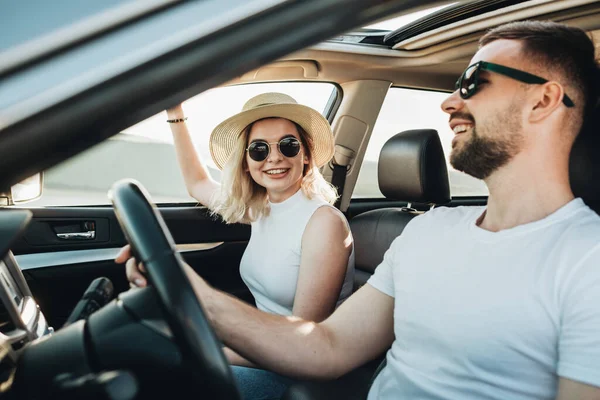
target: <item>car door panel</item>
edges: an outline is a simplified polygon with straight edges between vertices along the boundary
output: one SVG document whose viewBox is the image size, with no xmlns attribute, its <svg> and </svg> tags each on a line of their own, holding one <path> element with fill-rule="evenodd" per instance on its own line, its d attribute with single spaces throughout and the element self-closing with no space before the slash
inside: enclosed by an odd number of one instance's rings
<svg viewBox="0 0 600 400">
<path fill-rule="evenodd" d="M 124 237 L 112 208 L 108 207 L 44 207 L 46 208 L 32 208 L 33 218 L 24 235 L 14 242 L 12 249 L 15 254 L 27 254 L 43 252 L 121 247 L 126 244 Z M 159 210 L 177 244 L 188 243 L 199 243 L 239 241 L 247 241 L 250 233 L 250 226 L 240 224 L 226 224 L 209 214 L 205 207 L 159 206 Z M 91 239 L 60 239 L 57 234 L 61 227 L 76 227 L 83 231 L 89 228 L 84 226 L 86 222 L 95 228 L 95 237 Z"/>
<path fill-rule="evenodd" d="M 13 244 L 12 249 L 31 287 L 34 294 L 51 325 L 58 327 L 62 325 L 77 302 L 94 279 L 103 276 L 114 282 L 115 294 L 129 289 L 123 266 L 113 263 L 118 250 L 127 243 L 111 207 L 48 207 L 32 209 L 33 217 L 27 229 Z M 254 300 L 239 275 L 239 264 L 250 235 L 250 225 L 226 224 L 210 215 L 204 207 L 160 206 L 159 210 L 185 261 L 212 285 L 252 304 Z M 57 236 L 58 232 L 83 233 L 94 230 L 93 238 L 66 238 Z"/>
</svg>

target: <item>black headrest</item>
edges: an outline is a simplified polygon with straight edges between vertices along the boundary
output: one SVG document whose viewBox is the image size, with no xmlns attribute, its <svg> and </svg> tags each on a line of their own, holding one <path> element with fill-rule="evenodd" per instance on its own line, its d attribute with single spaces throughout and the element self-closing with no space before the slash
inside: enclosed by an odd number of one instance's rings
<svg viewBox="0 0 600 400">
<path fill-rule="evenodd" d="M 587 119 L 571 150 L 569 171 L 571 187 L 575 196 L 583 199 L 586 204 L 598 212 L 600 209 L 600 109 L 597 107 L 593 113 Z"/>
<path fill-rule="evenodd" d="M 383 195 L 387 198 L 411 202 L 430 204 L 443 204 L 451 201 L 450 193 L 447 166 L 440 140 L 436 130 L 428 129 L 406 131 L 396 134 L 385 143 L 380 154 L 378 168 L 378 175 L 379 187 Z"/>
</svg>

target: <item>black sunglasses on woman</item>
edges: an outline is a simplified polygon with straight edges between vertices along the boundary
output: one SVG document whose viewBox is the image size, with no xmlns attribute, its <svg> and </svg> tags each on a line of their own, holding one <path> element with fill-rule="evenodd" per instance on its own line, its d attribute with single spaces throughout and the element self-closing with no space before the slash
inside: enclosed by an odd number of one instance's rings
<svg viewBox="0 0 600 400">
<path fill-rule="evenodd" d="M 264 161 L 269 156 L 271 149 L 271 145 L 277 144 L 280 153 L 287 158 L 293 158 L 299 154 L 301 146 L 300 141 L 294 137 L 284 137 L 278 142 L 269 143 L 263 140 L 257 140 L 252 142 L 246 149 L 251 159 L 258 162 Z"/>
</svg>

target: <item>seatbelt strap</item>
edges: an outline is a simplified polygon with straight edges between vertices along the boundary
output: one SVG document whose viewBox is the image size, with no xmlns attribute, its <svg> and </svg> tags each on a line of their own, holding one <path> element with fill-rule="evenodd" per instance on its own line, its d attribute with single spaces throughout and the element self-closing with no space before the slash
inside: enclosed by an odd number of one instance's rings
<svg viewBox="0 0 600 400">
<path fill-rule="evenodd" d="M 341 201 L 343 194 L 346 177 L 350 163 L 354 158 L 355 151 L 340 145 L 335 145 L 335 151 L 332 163 L 333 172 L 331 182 L 336 189 L 338 194 L 338 197 L 334 205 L 336 208 L 340 209 Z"/>
<path fill-rule="evenodd" d="M 331 180 L 332 185 L 337 189 L 338 197 L 335 202 L 334 206 L 339 209 L 344 188 L 347 169 L 348 167 L 336 164 L 332 164 L 333 168 L 332 181 Z"/>
</svg>

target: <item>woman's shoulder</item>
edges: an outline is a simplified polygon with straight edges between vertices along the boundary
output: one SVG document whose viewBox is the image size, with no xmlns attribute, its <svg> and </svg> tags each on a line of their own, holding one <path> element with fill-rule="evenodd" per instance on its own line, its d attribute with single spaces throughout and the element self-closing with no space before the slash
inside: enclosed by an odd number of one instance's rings
<svg viewBox="0 0 600 400">
<path fill-rule="evenodd" d="M 309 197 L 303 194 L 304 201 L 308 206 L 310 210 L 311 214 L 311 218 L 331 218 L 337 220 L 341 220 L 347 223 L 346 218 L 343 213 L 332 204 L 328 201 L 322 196 L 318 194 L 314 194 Z"/>
<path fill-rule="evenodd" d="M 334 231 L 342 232 L 347 234 L 349 231 L 349 225 L 346 218 L 342 212 L 327 202 L 316 208 L 316 209 L 309 219 L 307 227 L 315 228 L 317 232 L 336 232 Z"/>
<path fill-rule="evenodd" d="M 318 193 L 314 193 L 308 194 L 301 190 L 300 189 L 302 200 L 305 204 L 311 204 L 313 207 L 318 208 L 322 206 L 329 206 L 329 208 L 336 209 L 330 202 L 326 200 L 324 196 Z"/>
</svg>

